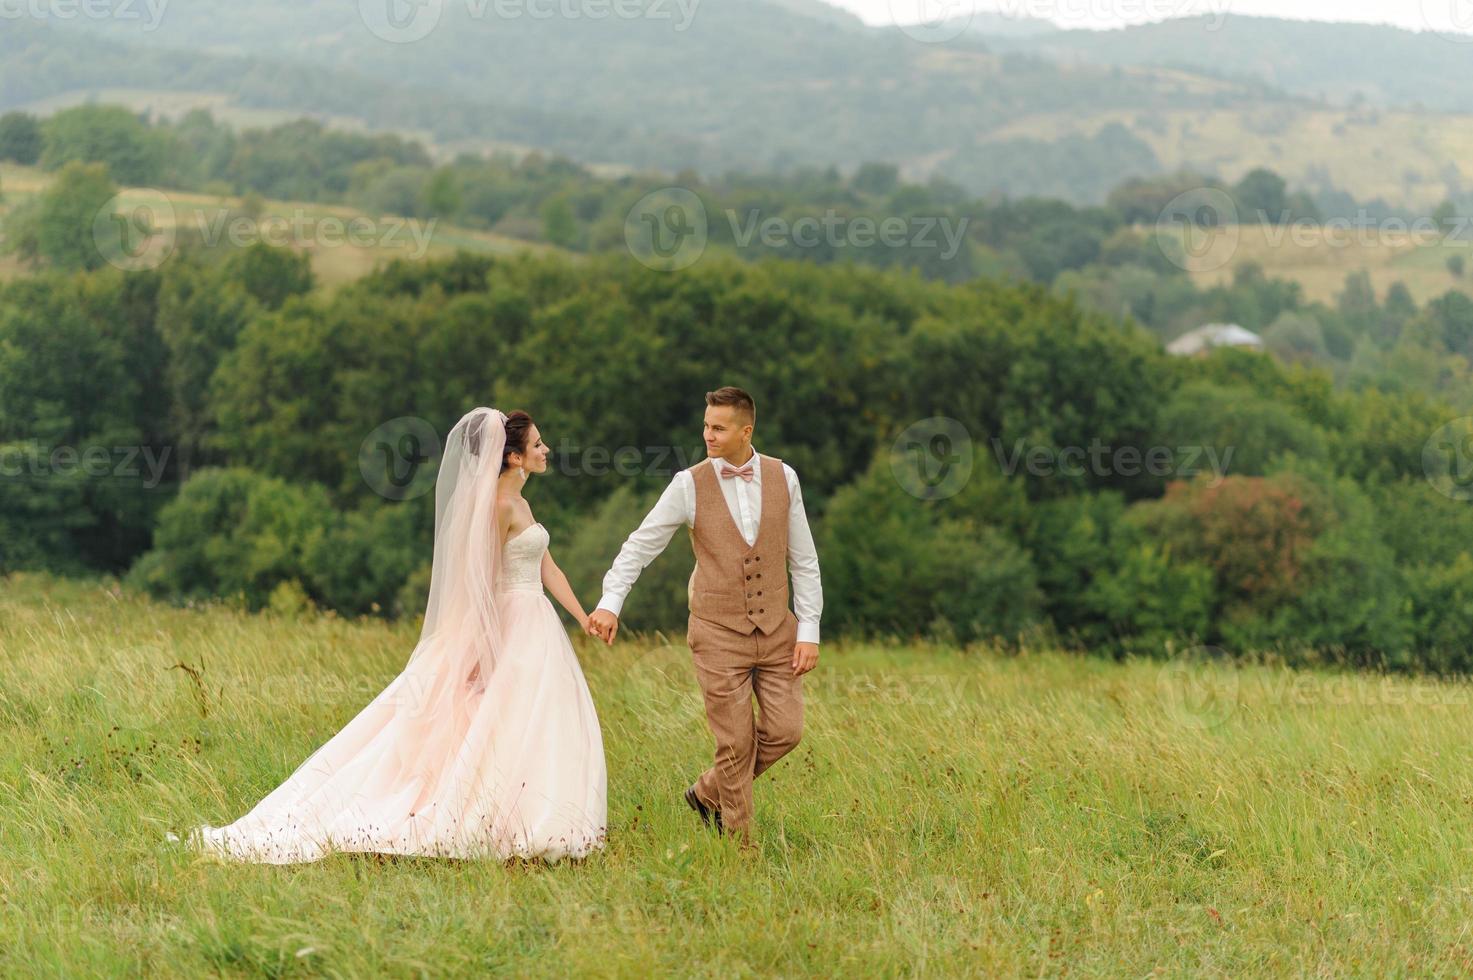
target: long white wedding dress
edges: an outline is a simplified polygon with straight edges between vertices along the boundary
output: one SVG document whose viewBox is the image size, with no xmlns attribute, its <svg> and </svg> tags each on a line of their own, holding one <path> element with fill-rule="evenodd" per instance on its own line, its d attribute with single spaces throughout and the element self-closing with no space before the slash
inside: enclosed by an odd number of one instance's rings
<svg viewBox="0 0 1473 980">
<path fill-rule="evenodd" d="M 189 842 L 223 858 L 277 864 L 314 861 L 334 851 L 468 858 L 580 858 L 605 845 L 608 780 L 600 727 L 586 681 L 566 631 L 541 582 L 541 563 L 550 538 L 540 522 L 511 537 L 502 548 L 495 598 L 500 637 L 495 666 L 482 684 L 476 660 L 452 652 L 414 658 L 386 689 L 246 815 L 225 827 L 202 826 L 189 833 Z"/>
</svg>

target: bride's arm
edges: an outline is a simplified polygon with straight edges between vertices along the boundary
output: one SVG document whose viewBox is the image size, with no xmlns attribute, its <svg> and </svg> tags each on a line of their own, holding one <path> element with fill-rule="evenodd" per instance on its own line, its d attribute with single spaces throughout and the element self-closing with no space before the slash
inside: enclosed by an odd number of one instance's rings
<svg viewBox="0 0 1473 980">
<path fill-rule="evenodd" d="M 541 567 L 541 579 L 546 589 L 576 620 L 580 629 L 586 632 L 589 618 L 570 585 L 566 576 L 553 559 L 548 550 L 544 555 Z"/>
</svg>

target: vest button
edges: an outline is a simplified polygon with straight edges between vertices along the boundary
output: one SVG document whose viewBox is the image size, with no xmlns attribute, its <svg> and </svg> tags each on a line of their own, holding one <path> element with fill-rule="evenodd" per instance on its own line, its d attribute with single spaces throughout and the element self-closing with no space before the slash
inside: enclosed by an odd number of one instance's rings
<svg viewBox="0 0 1473 980">
<path fill-rule="evenodd" d="M 765 609 L 760 609 L 758 610 L 759 614 L 764 613 L 765 613 Z"/>
</svg>

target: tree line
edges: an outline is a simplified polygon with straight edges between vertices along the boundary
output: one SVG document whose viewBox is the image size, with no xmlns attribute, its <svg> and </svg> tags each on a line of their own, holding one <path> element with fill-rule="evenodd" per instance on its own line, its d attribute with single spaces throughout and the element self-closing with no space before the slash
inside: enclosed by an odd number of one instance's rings
<svg viewBox="0 0 1473 980">
<path fill-rule="evenodd" d="M 676 274 L 652 270 L 626 256 L 490 258 L 462 253 L 450 260 L 393 264 L 332 294 L 315 288 L 300 256 L 258 244 L 221 255 L 186 248 L 155 271 L 43 271 L 0 288 L 0 568 L 123 574 L 131 585 L 183 603 L 224 598 L 250 608 L 318 606 L 346 615 L 412 616 L 422 611 L 429 571 L 435 438 L 474 404 L 529 409 L 554 451 L 551 473 L 530 494 L 561 562 L 588 603 L 617 548 L 679 466 L 699 460 L 702 393 L 719 384 L 740 384 L 758 397 L 757 448 L 789 461 L 801 475 L 824 566 L 827 635 L 928 635 L 954 642 L 1044 634 L 1103 653 L 1151 652 L 1192 643 L 1405 668 L 1467 670 L 1473 619 L 1461 597 L 1473 588 L 1472 519 L 1454 468 L 1429 471 L 1426 449 L 1460 445 L 1451 408 L 1419 390 L 1345 389 L 1324 369 L 1233 350 L 1202 359 L 1171 358 L 1140 324 L 1096 312 L 1039 284 L 981 279 L 953 285 L 898 270 L 712 257 Z M 632 628 L 679 628 L 691 558 L 679 541 L 647 572 L 628 605 Z M 1418 310 L 1406 329 L 1433 330 L 1440 313 Z"/>
</svg>

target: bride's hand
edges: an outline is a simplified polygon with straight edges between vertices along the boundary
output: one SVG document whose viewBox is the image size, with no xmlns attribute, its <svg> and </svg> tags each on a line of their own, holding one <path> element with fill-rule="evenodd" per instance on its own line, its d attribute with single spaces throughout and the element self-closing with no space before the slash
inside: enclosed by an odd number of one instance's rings
<svg viewBox="0 0 1473 980">
<path fill-rule="evenodd" d="M 607 645 L 611 645 L 617 632 L 618 626 L 618 618 L 612 613 L 604 609 L 597 609 L 589 616 L 589 632 L 604 640 Z"/>
</svg>

